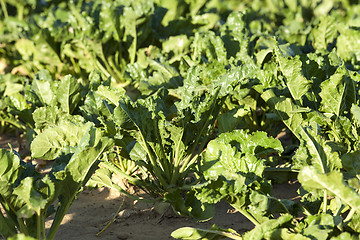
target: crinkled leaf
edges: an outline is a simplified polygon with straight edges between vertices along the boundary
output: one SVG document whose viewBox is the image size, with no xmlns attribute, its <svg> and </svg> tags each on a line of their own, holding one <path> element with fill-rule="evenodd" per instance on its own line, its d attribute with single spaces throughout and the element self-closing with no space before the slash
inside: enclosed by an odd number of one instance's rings
<svg viewBox="0 0 360 240">
<path fill-rule="evenodd" d="M 232 176 L 238 172 L 249 173 L 254 173 L 261 177 L 264 169 L 264 163 L 259 158 L 265 157 L 269 154 L 281 152 L 283 150 L 280 141 L 267 137 L 266 132 L 256 132 L 251 135 L 242 130 L 234 130 L 233 132 L 221 134 L 218 138 L 209 142 L 203 160 L 203 168 L 205 177 L 215 180 L 217 177 L 222 175 L 228 177 Z"/>
<path fill-rule="evenodd" d="M 360 40 L 360 33 L 359 29 L 347 27 L 349 26 L 340 25 L 338 29 L 339 29 L 340 34 L 338 38 L 336 44 L 337 48 L 337 53 L 341 59 L 345 60 L 346 61 L 353 59 L 358 61 L 359 59 L 360 45 L 359 38 Z"/>
<path fill-rule="evenodd" d="M 276 219 L 271 219 L 266 221 L 260 225 L 255 227 L 254 229 L 244 234 L 243 237 L 244 240 L 261 240 L 263 239 L 265 235 L 271 235 L 271 232 L 275 231 L 285 224 L 289 222 L 293 219 L 293 216 L 289 214 L 285 214 Z"/>
<path fill-rule="evenodd" d="M 357 123 L 358 124 L 360 125 L 360 107 L 354 104 L 352 104 L 351 108 L 351 112 L 353 116 L 353 118 Z"/>
<path fill-rule="evenodd" d="M 64 121 L 70 121 L 76 123 L 80 123 L 84 122 L 84 119 L 79 115 L 70 115 L 69 113 L 63 112 L 57 107 L 53 106 L 47 106 L 49 107 L 44 107 L 36 108 L 36 109 L 33 113 L 33 118 L 35 123 L 35 127 L 38 132 L 40 133 L 44 130 L 49 127 L 56 127 L 60 122 Z"/>
<path fill-rule="evenodd" d="M 85 124 L 77 124 L 69 122 L 65 122 L 56 127 L 47 129 L 36 137 L 31 144 L 32 157 L 37 158 L 41 158 L 47 160 L 54 159 L 59 156 L 61 152 L 64 147 L 69 146 L 73 147 L 77 145 L 86 132 L 94 125 L 89 122 Z"/>
</svg>

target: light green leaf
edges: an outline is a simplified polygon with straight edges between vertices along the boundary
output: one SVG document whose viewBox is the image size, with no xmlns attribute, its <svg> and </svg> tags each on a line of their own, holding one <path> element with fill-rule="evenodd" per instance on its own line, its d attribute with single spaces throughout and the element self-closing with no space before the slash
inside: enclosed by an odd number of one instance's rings
<svg viewBox="0 0 360 240">
<path fill-rule="evenodd" d="M 336 45 L 337 53 L 341 59 L 345 60 L 343 61 L 348 61 L 352 59 L 359 61 L 360 57 L 360 32 L 357 28 L 352 28 L 343 24 L 342 24 L 340 25 L 339 25 L 338 29 L 340 33 L 339 37 L 337 39 Z"/>
<path fill-rule="evenodd" d="M 35 123 L 35 127 L 37 132 L 39 133 L 43 132 L 46 128 L 51 127 L 55 127 L 61 122 L 70 121 L 76 123 L 80 123 L 84 122 L 84 119 L 79 115 L 70 115 L 69 113 L 63 112 L 57 107 L 55 106 L 46 106 L 48 107 L 44 107 L 36 108 L 32 115 Z"/>
<path fill-rule="evenodd" d="M 321 98 L 321 109 L 323 112 L 336 114 L 338 116 L 343 115 L 344 111 L 349 111 L 351 107 L 355 102 L 356 97 L 355 92 L 355 85 L 352 79 L 349 77 L 348 72 L 343 63 L 332 76 L 327 80 L 321 83 L 321 91 L 319 94 Z"/>
<path fill-rule="evenodd" d="M 302 70 L 302 63 L 298 54 L 294 57 L 288 57 L 290 58 L 285 57 L 281 49 L 277 46 L 275 46 L 275 52 L 277 60 L 279 64 L 280 69 L 286 78 L 286 84 L 294 100 L 300 100 L 303 95 L 308 92 L 311 86 L 310 81 L 303 75 Z"/>
<path fill-rule="evenodd" d="M 357 123 L 358 124 L 360 125 L 360 107 L 354 104 L 352 104 L 351 109 L 350 109 L 353 116 L 353 118 Z"/>
<path fill-rule="evenodd" d="M 241 240 L 242 238 L 235 230 L 231 229 L 223 229 L 219 228 L 214 225 L 213 225 L 211 229 L 207 230 L 207 229 L 194 228 L 190 227 L 184 227 L 176 230 L 171 233 L 172 237 L 177 239 L 190 240 L 202 239 L 207 240 L 215 240 L 228 238 L 229 239 Z"/>
<path fill-rule="evenodd" d="M 302 169 L 299 174 L 298 178 L 300 182 L 305 189 L 309 191 L 316 190 L 326 190 L 333 195 L 341 200 L 345 204 L 349 206 L 358 212 L 360 212 L 360 195 L 348 186 L 344 181 L 343 175 L 339 171 L 334 171 L 327 174 L 321 173 L 313 167 L 309 167 L 307 166 Z"/>
<path fill-rule="evenodd" d="M 224 175 L 227 178 L 232 179 L 238 171 L 245 173 L 254 173 L 261 177 L 264 169 L 264 164 L 259 158 L 265 157 L 269 154 L 278 153 L 282 151 L 283 149 L 279 140 L 269 138 L 265 132 L 256 132 L 251 135 L 242 130 L 235 130 L 232 132 L 222 134 L 217 138 L 209 142 L 207 149 L 204 155 L 203 162 L 204 175 L 210 179 L 216 180 L 218 176 Z"/>
<path fill-rule="evenodd" d="M 17 234 L 11 237 L 7 238 L 9 240 L 35 240 L 37 239 L 30 236 L 27 236 L 22 233 L 19 234 Z"/>
<path fill-rule="evenodd" d="M 279 217 L 280 218 L 268 220 L 263 223 L 262 224 L 257 226 L 252 230 L 244 234 L 243 237 L 244 240 L 261 240 L 263 239 L 265 235 L 271 235 L 271 231 L 275 231 L 278 229 L 283 225 L 289 222 L 293 219 L 293 216 L 289 214 L 285 214 Z"/>
<path fill-rule="evenodd" d="M 54 159 L 59 156 L 61 152 L 64 147 L 69 146 L 73 147 L 80 143 L 80 140 L 93 124 L 89 122 L 85 124 L 77 124 L 70 122 L 65 122 L 56 127 L 47 129 L 36 137 L 31 144 L 31 150 L 33 158 L 41 158 L 45 160 L 50 160 Z"/>
<path fill-rule="evenodd" d="M 62 79 L 58 85 L 56 90 L 55 97 L 57 101 L 60 105 L 60 110 L 61 108 L 63 112 L 71 114 L 81 99 L 81 95 L 80 92 L 81 90 L 79 82 L 73 77 L 69 75 L 67 75 Z"/>
<path fill-rule="evenodd" d="M 54 83 L 51 77 L 49 72 L 45 70 L 40 70 L 37 74 L 35 78 L 32 82 L 31 88 L 37 96 L 41 102 L 45 105 L 52 105 L 54 104 L 55 96 L 55 88 Z"/>
<path fill-rule="evenodd" d="M 19 186 L 15 188 L 13 193 L 17 195 L 25 204 L 23 208 L 27 209 L 29 212 L 34 211 L 39 217 L 40 215 L 40 211 L 44 209 L 47 203 L 47 200 L 43 198 L 41 194 L 37 191 L 35 189 L 33 186 L 33 178 L 30 177 L 26 177 L 26 178 L 22 180 Z M 29 215 L 31 216 L 26 216 L 26 217 L 30 217 L 34 214 Z M 21 208 L 19 212 L 23 211 Z M 19 217 L 23 217 L 25 216 L 17 216 Z"/>
<path fill-rule="evenodd" d="M 320 17 L 320 22 L 317 27 L 313 29 L 314 48 L 318 49 L 327 49 L 328 44 L 331 44 L 337 36 L 338 34 L 336 23 L 336 19 L 334 17 L 327 15 Z"/>
</svg>

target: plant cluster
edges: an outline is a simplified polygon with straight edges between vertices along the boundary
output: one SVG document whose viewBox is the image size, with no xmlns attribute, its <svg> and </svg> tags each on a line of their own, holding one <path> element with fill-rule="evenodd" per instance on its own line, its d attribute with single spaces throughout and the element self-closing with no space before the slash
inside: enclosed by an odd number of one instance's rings
<svg viewBox="0 0 360 240">
<path fill-rule="evenodd" d="M 197 0 L 171 1 L 128 1 L 124 0 L 110 1 L 81 0 L 75 1 L 22 1 L 0 0 L 0 62 L 6 65 L 0 78 L 0 132 L 20 131 L 26 136 L 32 159 L 55 160 L 50 173 L 41 173 L 14 151 L 0 150 L 0 201 L 3 211 L 0 215 L 0 234 L 6 238 L 53 239 L 63 217 L 78 193 L 87 185 L 91 187 L 107 186 L 137 199 L 143 198 L 128 193 L 112 181 L 112 175 L 118 175 L 145 191 L 153 200 L 166 202 L 179 214 L 189 216 L 198 221 L 205 221 L 213 218 L 216 202 L 225 201 L 256 225 L 252 230 L 242 233 L 214 226 L 210 229 L 181 228 L 171 233 L 175 239 L 359 239 L 360 229 L 360 131 L 359 82 L 360 54 L 359 5 L 356 1 L 262 0 L 243 1 Z M 289 181 L 292 177 L 302 184 L 298 191 L 301 200 L 278 199 L 272 195 L 272 183 Z M 55 219 L 50 229 L 45 231 L 44 220 L 55 212 Z M 291 141 L 280 141 L 277 136 L 284 133 Z"/>
</svg>

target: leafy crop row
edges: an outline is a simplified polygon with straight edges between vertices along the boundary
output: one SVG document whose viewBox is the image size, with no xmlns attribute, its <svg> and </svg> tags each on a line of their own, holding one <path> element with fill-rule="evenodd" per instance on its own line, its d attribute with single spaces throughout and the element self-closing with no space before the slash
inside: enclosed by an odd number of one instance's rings
<svg viewBox="0 0 360 240">
<path fill-rule="evenodd" d="M 2 132 L 20 131 L 27 138 L 32 159 L 55 160 L 50 173 L 42 174 L 23 161 L 17 152 L 1 150 L 0 169 L 0 200 L 3 211 L 0 216 L 0 233 L 7 239 L 19 233 L 39 239 L 53 239 L 64 215 L 78 193 L 86 184 L 91 187 L 107 186 L 137 199 L 150 200 L 131 195 L 112 181 L 112 175 L 119 175 L 146 192 L 152 200 L 166 202 L 179 214 L 189 216 L 198 221 L 205 221 L 213 218 L 216 202 L 225 201 L 255 224 L 254 229 L 244 233 L 215 226 L 211 229 L 181 228 L 172 233 L 172 237 L 186 239 L 359 239 L 360 199 L 359 191 L 360 159 L 359 54 L 360 48 L 359 15 L 360 5 L 352 1 L 309 1 L 305 0 L 241 1 L 118 1 L 20 1 L 0 0 L 0 60 L 6 64 L 5 74 L 0 75 L 0 119 Z M 272 194 L 272 182 L 285 182 L 291 178 L 297 178 L 301 185 L 298 191 L 301 200 L 276 199 Z M 56 211 L 51 229 L 45 232 L 44 221 Z M 285 133 L 291 141 L 279 141 L 278 136 Z"/>
</svg>

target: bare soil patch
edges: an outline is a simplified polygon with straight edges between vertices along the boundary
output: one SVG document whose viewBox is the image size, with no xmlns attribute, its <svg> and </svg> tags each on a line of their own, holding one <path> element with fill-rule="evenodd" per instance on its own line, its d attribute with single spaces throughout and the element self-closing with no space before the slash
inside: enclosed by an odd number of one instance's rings
<svg viewBox="0 0 360 240">
<path fill-rule="evenodd" d="M 196 222 L 190 218 L 183 217 L 174 215 L 170 210 L 163 216 L 156 212 L 153 204 L 149 204 L 141 202 L 137 202 L 130 199 L 113 190 L 105 188 L 101 188 L 90 191 L 86 190 L 79 195 L 78 199 L 75 200 L 64 220 L 57 234 L 56 239 L 87 239 L 91 240 L 100 239 L 152 240 L 167 239 L 173 239 L 170 235 L 172 231 L 182 227 L 188 226 L 208 229 L 214 224 L 220 227 L 227 228 L 231 228 L 239 232 L 244 232 L 251 229 L 255 226 L 241 214 L 235 211 L 230 205 L 225 202 L 221 202 L 216 205 L 216 214 L 214 218 L 209 221 L 202 223 Z M 274 197 L 291 199 L 297 196 L 298 183 L 274 184 Z M 122 209 L 118 215 L 115 222 L 106 230 L 97 237 L 96 234 L 103 229 L 114 215 L 122 204 Z"/>
</svg>

